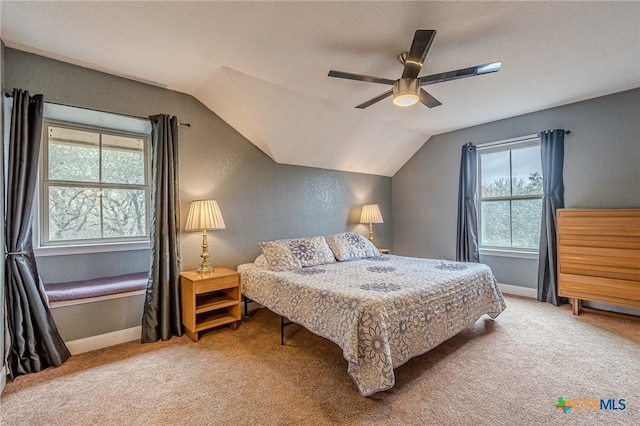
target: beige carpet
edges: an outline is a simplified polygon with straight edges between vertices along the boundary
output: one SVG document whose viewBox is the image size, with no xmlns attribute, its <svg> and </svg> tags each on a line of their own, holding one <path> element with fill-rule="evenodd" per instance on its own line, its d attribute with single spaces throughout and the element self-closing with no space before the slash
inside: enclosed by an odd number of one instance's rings
<svg viewBox="0 0 640 426">
<path fill-rule="evenodd" d="M 346 371 L 346 363 L 338 347 L 296 325 L 287 328 L 287 345 L 279 346 L 279 317 L 264 309 L 258 311 L 236 331 L 224 328 L 205 333 L 197 344 L 184 337 L 161 343 L 142 345 L 132 342 L 73 357 L 61 367 L 22 377 L 8 384 L 0 400 L 1 425 L 70 425 L 83 424 L 138 425 L 157 424 L 204 425 L 209 424 L 256 425 L 384 424 L 389 425 L 503 425 L 592 424 L 640 425 L 640 323 L 590 314 L 573 317 L 568 307 L 558 308 L 528 299 L 507 297 L 507 309 L 493 322 L 486 315 L 467 330 L 424 355 L 414 359 L 396 370 L 396 387 L 368 398 L 360 397 Z M 625 398 L 627 408 L 623 411 L 571 412 L 564 414 L 553 406 L 561 395 L 566 400 L 577 398 Z"/>
</svg>

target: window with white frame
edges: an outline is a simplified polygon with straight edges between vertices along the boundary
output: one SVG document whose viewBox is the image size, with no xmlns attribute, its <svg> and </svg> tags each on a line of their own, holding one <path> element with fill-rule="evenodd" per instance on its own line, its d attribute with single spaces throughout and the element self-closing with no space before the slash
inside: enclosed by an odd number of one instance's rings
<svg viewBox="0 0 640 426">
<path fill-rule="evenodd" d="M 149 241 L 149 158 L 148 135 L 116 131 L 92 126 L 82 126 L 63 122 L 45 121 L 43 127 L 43 145 L 40 196 L 40 246 L 61 246 L 132 241 Z"/>
<path fill-rule="evenodd" d="M 535 137 L 498 144 L 478 147 L 478 192 L 479 244 L 481 249 L 494 249 L 535 252 L 538 248 L 540 235 L 542 199 L 543 193 L 539 138 Z"/>
</svg>

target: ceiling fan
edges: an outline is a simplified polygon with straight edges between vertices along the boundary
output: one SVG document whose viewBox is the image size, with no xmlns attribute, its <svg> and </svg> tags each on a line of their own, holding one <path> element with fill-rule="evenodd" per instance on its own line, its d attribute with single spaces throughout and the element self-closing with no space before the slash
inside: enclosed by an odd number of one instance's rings
<svg viewBox="0 0 640 426">
<path fill-rule="evenodd" d="M 431 109 L 442 104 L 426 91 L 422 86 L 463 78 L 496 72 L 500 70 L 501 62 L 494 62 L 437 74 L 420 77 L 418 75 L 422 68 L 427 54 L 436 35 L 436 30 L 416 30 L 410 50 L 399 55 L 398 59 L 405 66 L 401 78 L 394 80 L 383 78 L 331 70 L 327 76 L 388 85 L 394 86 L 391 89 L 375 97 L 356 106 L 356 108 L 363 109 L 392 95 L 394 104 L 399 106 L 406 107 L 414 105 L 419 101 Z"/>
</svg>

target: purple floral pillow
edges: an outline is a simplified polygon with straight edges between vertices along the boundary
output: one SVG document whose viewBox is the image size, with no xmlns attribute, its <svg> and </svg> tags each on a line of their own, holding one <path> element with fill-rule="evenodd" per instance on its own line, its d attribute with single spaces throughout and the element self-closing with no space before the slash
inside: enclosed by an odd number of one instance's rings
<svg viewBox="0 0 640 426">
<path fill-rule="evenodd" d="M 253 261 L 254 265 L 260 268 L 267 268 L 267 270 L 270 266 L 269 263 L 264 255 L 265 254 L 261 254 Z"/>
<path fill-rule="evenodd" d="M 311 237 L 309 238 L 303 238 L 284 240 L 287 244 L 292 254 L 301 264 L 304 267 L 320 265 L 335 262 L 335 258 L 324 237 Z"/>
<path fill-rule="evenodd" d="M 326 237 L 327 242 L 336 259 L 339 261 L 345 261 L 366 258 L 382 256 L 373 243 L 364 237 L 358 234 L 347 232 Z"/>
<path fill-rule="evenodd" d="M 335 258 L 324 237 L 312 237 L 308 238 L 303 238 L 271 241 L 258 243 L 267 261 L 270 269 L 275 271 L 294 270 L 304 267 L 320 265 L 335 262 Z"/>
<path fill-rule="evenodd" d="M 264 242 L 260 242 L 259 245 L 265 258 L 267 260 L 269 269 L 276 271 L 281 271 L 298 269 L 302 267 L 301 263 L 292 253 L 285 241 L 286 240 L 277 240 L 279 241 Z"/>
</svg>

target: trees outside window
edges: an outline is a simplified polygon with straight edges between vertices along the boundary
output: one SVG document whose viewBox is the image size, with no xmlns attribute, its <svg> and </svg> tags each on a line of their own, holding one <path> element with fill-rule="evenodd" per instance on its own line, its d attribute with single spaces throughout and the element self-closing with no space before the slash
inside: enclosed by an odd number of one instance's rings
<svg viewBox="0 0 640 426">
<path fill-rule="evenodd" d="M 543 194 L 539 139 L 535 138 L 502 145 L 478 149 L 478 205 L 480 248 L 512 249 L 527 251 L 534 251 L 538 249 L 540 235 L 542 194 Z"/>
<path fill-rule="evenodd" d="M 148 135 L 131 134 L 90 127 L 81 127 L 65 123 L 45 122 L 44 131 L 45 138 L 42 169 L 40 237 L 41 245 L 63 245 L 105 242 L 149 240 L 148 224 L 149 184 Z"/>
</svg>

